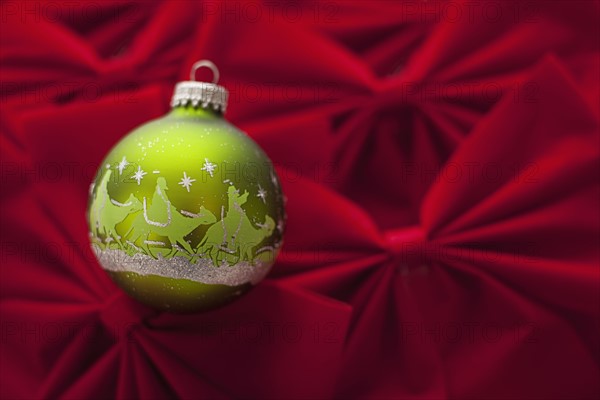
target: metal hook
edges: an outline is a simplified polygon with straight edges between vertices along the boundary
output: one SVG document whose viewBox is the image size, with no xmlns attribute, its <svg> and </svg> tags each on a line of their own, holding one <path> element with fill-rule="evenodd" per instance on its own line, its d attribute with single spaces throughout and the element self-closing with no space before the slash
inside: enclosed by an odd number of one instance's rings
<svg viewBox="0 0 600 400">
<path fill-rule="evenodd" d="M 215 64 L 209 60 L 202 60 L 195 62 L 192 66 L 190 74 L 190 81 L 196 81 L 196 73 L 198 69 L 204 67 L 208 68 L 212 71 L 213 75 L 213 79 L 212 83 L 217 84 L 220 76 L 219 71 Z"/>
</svg>

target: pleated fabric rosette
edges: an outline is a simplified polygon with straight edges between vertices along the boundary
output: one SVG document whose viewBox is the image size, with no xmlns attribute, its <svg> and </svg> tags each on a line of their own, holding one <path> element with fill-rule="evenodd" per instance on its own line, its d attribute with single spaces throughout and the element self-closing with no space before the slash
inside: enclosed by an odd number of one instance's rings
<svg viewBox="0 0 600 400">
<path fill-rule="evenodd" d="M 209 2 L 75 3 L 3 3 L 1 46 L 2 107 L 0 111 L 2 166 L 1 217 L 2 223 L 0 397 L 9 398 L 592 398 L 600 392 L 598 307 L 599 301 L 599 82 L 598 3 L 589 1 L 523 2 L 299 2 L 292 5 L 248 1 L 223 4 Z M 221 68 L 222 84 L 233 92 L 227 117 L 250 134 L 277 164 L 287 198 L 288 226 L 283 251 L 269 277 L 242 300 L 223 308 L 194 316 L 158 313 L 130 299 L 106 277 L 89 250 L 84 216 L 92 173 L 109 148 L 133 127 L 166 113 L 173 83 L 186 77 L 191 63 L 204 57 L 212 60 Z"/>
</svg>

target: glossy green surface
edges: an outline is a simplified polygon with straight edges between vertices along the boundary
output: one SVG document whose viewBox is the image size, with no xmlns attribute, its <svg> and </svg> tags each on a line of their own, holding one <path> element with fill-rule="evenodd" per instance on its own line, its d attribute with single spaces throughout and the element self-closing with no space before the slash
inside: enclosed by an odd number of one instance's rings
<svg viewBox="0 0 600 400">
<path fill-rule="evenodd" d="M 152 275 L 143 276 L 132 272 L 118 272 L 108 271 L 110 276 L 119 286 L 123 287 L 130 296 L 156 309 L 181 313 L 209 310 L 228 304 L 247 292 L 252 288 L 251 284 L 236 286 L 230 286 L 214 284 L 208 285 L 184 279 L 175 279 Z"/>
</svg>

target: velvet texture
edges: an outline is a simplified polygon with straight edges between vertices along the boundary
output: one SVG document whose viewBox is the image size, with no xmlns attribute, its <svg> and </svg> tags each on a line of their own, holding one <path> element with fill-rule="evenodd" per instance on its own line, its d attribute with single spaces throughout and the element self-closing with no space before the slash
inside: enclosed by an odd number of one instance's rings
<svg viewBox="0 0 600 400">
<path fill-rule="evenodd" d="M 314 3 L 240 2 L 2 2 L 1 70 L 1 320 L 0 397 L 5 398 L 382 398 L 431 399 L 464 398 L 596 398 L 600 391 L 598 311 L 600 302 L 599 244 L 599 7 L 597 1 L 396 2 L 362 1 Z M 287 199 L 288 224 L 283 251 L 268 278 L 238 302 L 197 316 L 157 313 L 128 298 L 102 271 L 89 249 L 85 216 L 89 184 L 102 158 L 119 139 L 137 125 L 166 114 L 174 82 L 187 79 L 193 61 L 208 58 L 216 63 L 232 96 L 226 117 L 258 142 L 276 164 Z"/>
</svg>

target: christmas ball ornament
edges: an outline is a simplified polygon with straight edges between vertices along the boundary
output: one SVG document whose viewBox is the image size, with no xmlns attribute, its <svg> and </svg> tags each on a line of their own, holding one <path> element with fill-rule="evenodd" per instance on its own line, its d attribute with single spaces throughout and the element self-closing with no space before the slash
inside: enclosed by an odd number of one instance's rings
<svg viewBox="0 0 600 400">
<path fill-rule="evenodd" d="M 285 221 L 284 202 L 279 180 L 271 162 L 263 151 L 245 134 L 222 117 L 227 105 L 228 91 L 218 84 L 218 70 L 211 61 L 203 60 L 193 65 L 190 81 L 178 82 L 171 102 L 172 110 L 166 116 L 149 122 L 135 129 L 114 146 L 102 163 L 91 186 L 88 213 L 91 246 L 99 262 L 118 285 L 134 298 L 156 308 L 178 312 L 205 310 L 224 304 L 242 295 L 264 278 L 273 264 L 281 245 Z M 213 73 L 213 83 L 195 81 L 196 70 L 202 67 L 210 68 Z"/>
</svg>

